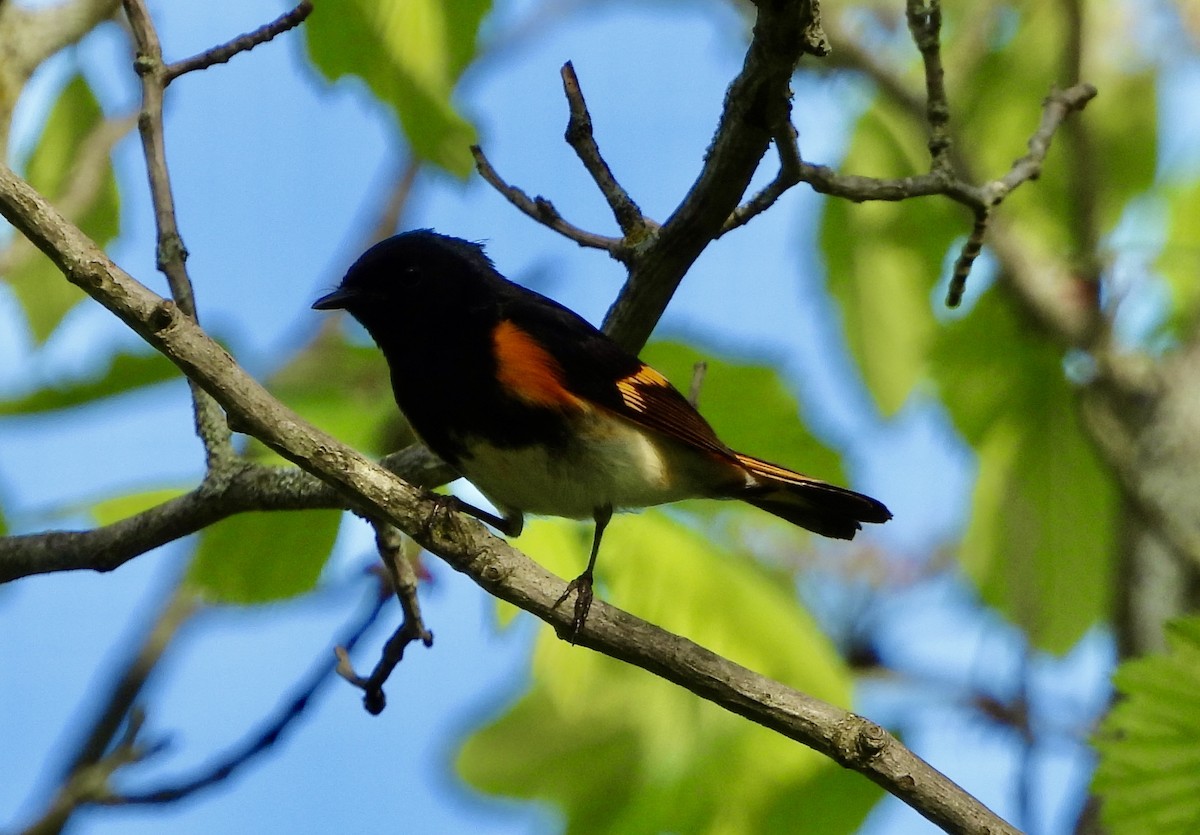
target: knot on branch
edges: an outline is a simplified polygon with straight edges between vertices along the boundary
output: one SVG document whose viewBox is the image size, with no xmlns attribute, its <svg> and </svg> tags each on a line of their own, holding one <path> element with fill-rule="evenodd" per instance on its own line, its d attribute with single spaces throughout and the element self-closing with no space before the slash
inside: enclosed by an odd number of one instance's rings
<svg viewBox="0 0 1200 835">
<path fill-rule="evenodd" d="M 172 300 L 168 299 L 163 299 L 156 306 L 150 316 L 149 320 L 149 324 L 155 332 L 161 332 L 172 326 L 175 322 L 178 312 L 178 308 Z"/>
<path fill-rule="evenodd" d="M 833 749 L 832 754 L 837 761 L 844 766 L 860 768 L 880 755 L 887 747 L 891 737 L 882 727 L 856 714 L 848 714 L 846 718 L 837 725 L 832 741 Z"/>
</svg>

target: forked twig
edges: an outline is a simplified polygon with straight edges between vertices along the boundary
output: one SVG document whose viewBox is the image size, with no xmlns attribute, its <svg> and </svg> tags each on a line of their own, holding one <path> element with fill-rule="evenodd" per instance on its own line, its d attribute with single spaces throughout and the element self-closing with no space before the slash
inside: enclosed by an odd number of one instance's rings
<svg viewBox="0 0 1200 835">
<path fill-rule="evenodd" d="M 377 716 L 386 706 L 386 697 L 382 689 L 393 670 L 401 662 L 407 645 L 419 639 L 427 648 L 433 645 L 433 635 L 425 626 L 422 619 L 417 591 L 417 576 L 404 550 L 404 536 L 399 529 L 389 523 L 371 520 L 376 532 L 376 544 L 403 612 L 403 621 L 386 643 L 380 659 L 370 675 L 364 678 L 356 673 L 350 661 L 348 649 L 338 646 L 335 651 L 338 660 L 336 671 L 341 677 L 364 692 L 364 706 L 369 713 Z"/>
</svg>

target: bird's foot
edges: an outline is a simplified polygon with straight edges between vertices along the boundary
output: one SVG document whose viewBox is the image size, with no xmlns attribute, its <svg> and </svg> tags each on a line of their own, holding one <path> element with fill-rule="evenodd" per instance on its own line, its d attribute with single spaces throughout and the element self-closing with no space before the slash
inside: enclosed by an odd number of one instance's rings
<svg viewBox="0 0 1200 835">
<path fill-rule="evenodd" d="M 593 599 L 593 579 L 590 571 L 586 571 L 568 583 L 564 592 L 554 604 L 552 608 L 556 608 L 574 593 L 576 597 L 574 607 L 574 614 L 570 642 L 574 644 L 586 621 Z"/>
<path fill-rule="evenodd" d="M 432 534 L 434 527 L 443 524 L 453 522 L 455 518 L 455 513 L 462 510 L 462 503 L 455 495 L 432 492 L 426 492 L 425 496 L 433 504 L 433 508 L 426 518 L 423 527 L 423 532 L 427 538 Z"/>
</svg>

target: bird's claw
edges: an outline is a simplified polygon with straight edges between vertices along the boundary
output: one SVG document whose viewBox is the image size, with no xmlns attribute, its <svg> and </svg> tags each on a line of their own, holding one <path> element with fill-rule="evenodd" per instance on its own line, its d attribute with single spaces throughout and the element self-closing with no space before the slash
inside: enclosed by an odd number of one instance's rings
<svg viewBox="0 0 1200 835">
<path fill-rule="evenodd" d="M 552 608 L 556 608 L 574 593 L 576 596 L 570 641 L 573 645 L 585 623 L 594 597 L 592 576 L 587 571 L 570 582 L 561 596 L 557 599 Z"/>
</svg>

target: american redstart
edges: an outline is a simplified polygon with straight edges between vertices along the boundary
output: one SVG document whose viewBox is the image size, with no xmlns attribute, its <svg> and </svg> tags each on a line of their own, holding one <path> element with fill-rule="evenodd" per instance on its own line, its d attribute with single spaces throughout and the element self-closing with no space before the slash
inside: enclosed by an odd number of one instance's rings
<svg viewBox="0 0 1200 835">
<path fill-rule="evenodd" d="M 425 230 L 399 234 L 369 248 L 348 271 L 337 290 L 315 301 L 313 309 L 346 309 L 369 332 L 387 360 L 396 402 L 420 440 L 470 481 L 501 511 L 499 516 L 454 499 L 455 506 L 513 537 L 522 531 L 525 513 L 595 519 L 594 537 L 587 567 L 567 588 L 558 604 L 575 591 L 574 627 L 581 629 L 592 601 L 592 577 L 601 538 L 614 510 L 645 507 L 695 497 L 743 500 L 799 526 L 828 537 L 851 539 L 864 522 L 885 523 L 892 515 L 878 500 L 729 449 L 688 401 L 661 375 L 568 308 L 502 277 L 479 244 Z"/>
</svg>

